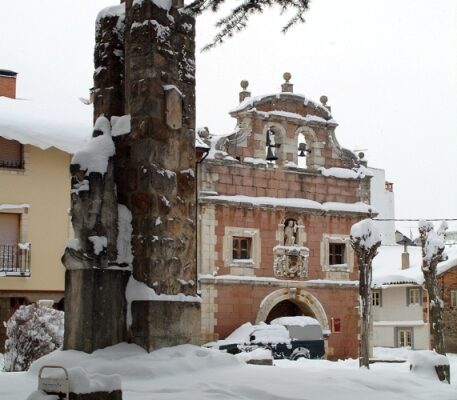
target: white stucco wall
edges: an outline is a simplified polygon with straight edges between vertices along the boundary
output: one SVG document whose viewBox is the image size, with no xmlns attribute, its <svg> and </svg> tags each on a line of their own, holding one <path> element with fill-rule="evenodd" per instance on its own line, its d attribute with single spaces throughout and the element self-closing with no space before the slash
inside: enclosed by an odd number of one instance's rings
<svg viewBox="0 0 457 400">
<path fill-rule="evenodd" d="M 398 325 L 382 326 L 376 326 L 376 324 L 373 328 L 373 346 L 378 347 L 397 347 L 397 339 L 396 337 Z M 424 325 L 420 326 L 416 326 L 402 325 L 405 327 L 412 328 L 413 332 L 412 339 L 412 348 L 415 350 L 425 350 L 429 349 L 429 324 L 425 323 Z"/>
<path fill-rule="evenodd" d="M 370 202 L 379 213 L 378 218 L 388 218 L 390 219 L 395 218 L 394 193 L 385 190 L 385 172 L 383 169 L 369 168 L 373 176 L 371 180 L 371 195 Z M 377 223 L 382 235 L 382 243 L 385 245 L 395 244 L 395 221 L 379 221 Z"/>
<path fill-rule="evenodd" d="M 408 287 L 416 287 L 418 286 L 399 285 L 397 286 L 390 286 L 381 290 L 382 296 L 382 306 L 373 306 L 373 346 L 392 347 L 397 347 L 396 328 L 401 327 L 405 327 L 412 328 L 413 332 L 412 339 L 412 345 L 414 349 L 428 349 L 430 340 L 429 335 L 429 324 L 423 321 L 423 310 L 422 305 L 407 305 L 407 291 Z"/>
<path fill-rule="evenodd" d="M 382 306 L 373 306 L 373 321 L 412 321 L 423 320 L 422 307 L 421 305 L 407 305 L 407 285 L 397 285 L 381 289 L 382 297 Z M 411 287 L 418 287 L 416 286 L 408 286 Z"/>
</svg>

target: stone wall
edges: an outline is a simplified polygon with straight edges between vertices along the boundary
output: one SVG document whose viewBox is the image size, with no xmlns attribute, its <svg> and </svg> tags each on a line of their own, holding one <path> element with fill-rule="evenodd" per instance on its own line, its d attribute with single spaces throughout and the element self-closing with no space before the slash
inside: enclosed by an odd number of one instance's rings
<svg viewBox="0 0 457 400">
<path fill-rule="evenodd" d="M 445 344 L 446 352 L 457 353 L 457 308 L 451 306 L 451 290 L 457 290 L 457 268 L 454 267 L 438 277 L 439 293 L 444 302 L 444 326 Z"/>
<path fill-rule="evenodd" d="M 320 202 L 337 202 L 352 203 L 364 200 L 364 196 L 369 198 L 369 178 L 360 179 L 341 179 L 323 176 L 319 173 L 294 170 L 268 168 L 245 163 L 243 164 L 205 160 L 201 169 L 202 179 L 201 191 L 213 191 L 221 195 L 241 195 L 262 197 L 303 198 Z"/>
<path fill-rule="evenodd" d="M 90 190 L 72 192 L 72 215 L 75 234 L 83 251 L 67 248 L 64 257 L 66 268 L 66 293 L 70 300 L 66 305 L 65 347 L 87 352 L 130 339 L 148 350 L 188 342 L 198 342 L 200 334 L 199 302 L 181 302 L 182 295 L 196 295 L 197 288 L 196 253 L 195 104 L 194 20 L 179 9 L 184 5 L 178 0 L 171 1 L 169 10 L 166 3 L 128 0 L 123 4 L 102 10 L 97 17 L 94 84 L 94 117 L 130 115 L 131 127 L 130 133 L 114 137 L 115 153 L 109 160 L 106 174 L 92 173 L 88 176 L 73 166 L 73 183 L 84 177 L 89 180 Z M 132 239 L 133 265 L 117 261 L 118 204 L 126 207 L 132 214 Z M 130 275 L 149 286 L 158 295 L 165 294 L 171 296 L 167 302 L 133 300 L 132 310 L 133 324 L 127 328 L 126 286 Z M 85 249 L 90 235 L 107 237 L 107 249 L 95 255 Z M 178 322 L 182 320 L 188 321 L 185 327 Z M 94 130 L 94 137 L 101 133 Z"/>
<path fill-rule="evenodd" d="M 126 34 L 126 88 L 127 96 L 126 113 L 131 114 L 131 133 L 117 143 L 116 175 L 118 179 L 118 196 L 121 203 L 126 204 L 133 214 L 133 237 L 132 244 L 135 257 L 133 274 L 136 280 L 145 282 L 159 293 L 174 294 L 195 294 L 196 286 L 182 285 L 178 281 L 196 280 L 195 250 L 195 162 L 194 127 L 195 123 L 194 38 L 195 32 L 193 19 L 173 8 L 168 12 L 149 1 L 134 3 L 127 1 Z"/>
<path fill-rule="evenodd" d="M 309 248 L 308 273 L 307 277 L 302 279 L 320 279 L 331 278 L 322 267 L 321 256 L 324 234 L 332 235 L 336 237 L 348 235 L 352 225 L 360 220 L 360 216 L 348 216 L 309 214 L 287 211 L 283 209 L 275 209 L 234 206 L 226 205 L 215 205 L 215 219 L 218 223 L 214 227 L 214 246 L 202 253 L 202 262 L 207 255 L 212 253 L 213 265 L 215 269 L 206 272 L 211 273 L 216 271 L 220 275 L 233 274 L 228 258 L 231 254 L 226 254 L 224 247 L 224 237 L 226 233 L 226 227 L 246 228 L 246 231 L 259 229 L 260 243 L 260 258 L 259 269 L 254 267 L 252 273 L 237 272 L 241 275 L 253 275 L 259 277 L 273 277 L 273 267 L 274 259 L 273 248 L 277 245 L 282 244 L 278 237 L 278 232 L 284 228 L 281 226 L 286 218 L 295 218 L 299 220 L 304 229 L 306 240 L 302 244 Z M 353 280 L 358 280 L 358 271 L 352 264 L 349 268 L 349 273 L 345 278 Z M 201 213 L 207 213 L 203 205 Z M 210 238 L 203 238 L 202 242 L 207 242 Z M 251 268 L 246 265 L 245 269 Z M 208 235 L 213 234 L 208 231 Z M 211 225 L 210 221 L 206 222 Z"/>
<path fill-rule="evenodd" d="M 356 307 L 358 303 L 358 289 L 354 287 L 314 287 L 307 285 L 303 289 L 317 298 L 324 308 L 330 325 L 331 318 L 341 318 L 341 332 L 331 333 L 328 340 L 326 352 L 329 359 L 342 359 L 350 357 L 357 358 L 358 346 L 357 336 L 358 328 L 358 315 Z M 243 323 L 248 322 L 255 323 L 264 298 L 278 288 L 265 283 L 257 282 L 258 283 L 233 284 L 223 283 L 216 285 L 217 295 L 214 300 L 215 308 L 215 315 L 214 338 L 224 338 Z"/>
<path fill-rule="evenodd" d="M 2 96 L 12 98 L 16 98 L 16 77 L 14 77 L 4 76 L 0 75 L 0 96 Z"/>
</svg>

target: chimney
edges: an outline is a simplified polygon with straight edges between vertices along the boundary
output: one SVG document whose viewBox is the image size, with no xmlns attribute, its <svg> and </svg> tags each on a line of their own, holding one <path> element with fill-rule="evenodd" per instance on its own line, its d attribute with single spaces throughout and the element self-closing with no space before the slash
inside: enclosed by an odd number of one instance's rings
<svg viewBox="0 0 457 400">
<path fill-rule="evenodd" d="M 8 97 L 15 99 L 16 97 L 16 79 L 17 73 L 10 70 L 0 69 L 0 96 Z"/>
<path fill-rule="evenodd" d="M 240 84 L 243 90 L 239 93 L 239 99 L 240 103 L 244 101 L 245 98 L 251 97 L 251 92 L 247 91 L 247 87 L 249 86 L 249 82 L 246 80 L 242 80 Z"/>
<path fill-rule="evenodd" d="M 410 267 L 410 256 L 407 249 L 407 242 L 406 238 L 403 239 L 404 251 L 401 256 L 401 262 L 402 270 L 407 269 Z"/>
<path fill-rule="evenodd" d="M 281 86 L 282 92 L 288 92 L 292 93 L 293 91 L 293 84 L 289 82 L 291 78 L 291 74 L 289 72 L 285 72 L 283 75 L 284 80 L 285 78 L 285 84 L 284 82 Z"/>
</svg>

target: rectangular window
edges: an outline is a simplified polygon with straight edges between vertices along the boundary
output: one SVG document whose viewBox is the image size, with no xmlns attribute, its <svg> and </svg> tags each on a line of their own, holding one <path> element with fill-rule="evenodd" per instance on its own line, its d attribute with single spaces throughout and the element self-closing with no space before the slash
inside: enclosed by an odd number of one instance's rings
<svg viewBox="0 0 457 400">
<path fill-rule="evenodd" d="M 341 332 L 341 327 L 342 329 L 341 322 L 341 318 L 331 318 L 331 328 L 332 332 Z"/>
<path fill-rule="evenodd" d="M 408 300 L 407 304 L 410 305 L 415 304 L 420 305 L 421 303 L 421 289 L 419 288 L 408 288 L 407 293 L 407 300 Z"/>
<path fill-rule="evenodd" d="M 10 213 L 0 213 L 0 245 L 17 245 L 19 241 L 20 214 Z"/>
<path fill-rule="evenodd" d="M 329 265 L 340 265 L 345 263 L 345 253 L 346 245 L 343 243 L 329 243 Z"/>
<path fill-rule="evenodd" d="M 23 151 L 22 144 L 14 140 L 10 140 L 0 137 L 0 168 L 14 168 L 16 169 L 23 168 Z"/>
<path fill-rule="evenodd" d="M 20 223 L 22 214 L 12 213 L 0 213 L 0 272 L 9 274 L 30 276 L 30 244 L 20 243 Z"/>
<path fill-rule="evenodd" d="M 451 307 L 456 308 L 457 308 L 457 290 L 451 290 Z"/>
<path fill-rule="evenodd" d="M 382 305 L 381 298 L 381 291 L 379 290 L 374 290 L 372 293 L 372 305 L 375 306 L 380 306 Z"/>
<path fill-rule="evenodd" d="M 251 238 L 243 237 L 233 237 L 232 258 L 234 260 L 242 260 L 251 259 L 251 246 L 252 240 Z"/>
<path fill-rule="evenodd" d="M 399 328 L 397 331 L 397 341 L 398 347 L 412 347 L 412 329 L 410 328 Z"/>
</svg>

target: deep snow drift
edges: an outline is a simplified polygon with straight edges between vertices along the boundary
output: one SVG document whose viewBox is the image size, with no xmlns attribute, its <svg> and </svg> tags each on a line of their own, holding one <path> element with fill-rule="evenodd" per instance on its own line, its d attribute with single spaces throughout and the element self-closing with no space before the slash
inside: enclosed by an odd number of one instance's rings
<svg viewBox="0 0 457 400">
<path fill-rule="evenodd" d="M 282 360 L 276 362 L 276 366 L 258 366 L 248 365 L 236 357 L 213 350 L 186 345 L 163 349 L 148 354 L 137 345 L 120 344 L 106 349 L 97 351 L 90 355 L 74 351 L 57 351 L 35 362 L 28 373 L 0 373 L 0 399 L 23 400 L 37 388 L 37 372 L 42 365 L 51 364 L 64 365 L 69 368 L 84 369 L 89 374 L 120 375 L 124 400 L 172 400 L 194 399 L 311 400 L 319 399 L 384 400 L 428 399 L 453 400 L 457 399 L 457 386 L 441 383 L 432 376 L 427 377 L 409 372 L 409 364 L 374 364 L 371 370 L 359 369 L 357 360 L 334 362 L 322 360 L 305 360 L 298 362 Z"/>
</svg>

